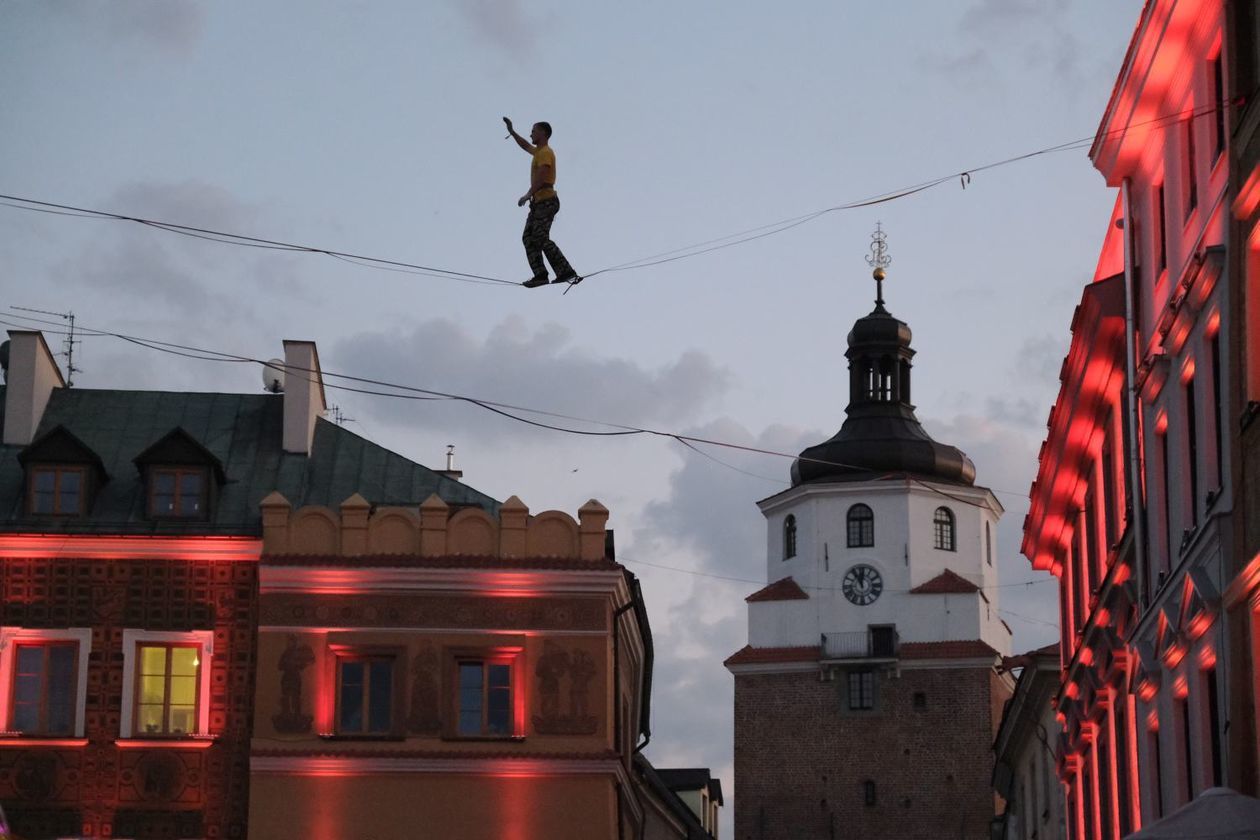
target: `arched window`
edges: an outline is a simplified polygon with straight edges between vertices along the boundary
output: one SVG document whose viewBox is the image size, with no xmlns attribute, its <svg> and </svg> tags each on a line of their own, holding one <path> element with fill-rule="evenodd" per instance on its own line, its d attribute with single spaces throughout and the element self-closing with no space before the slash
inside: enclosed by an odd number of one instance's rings
<svg viewBox="0 0 1260 840">
<path fill-rule="evenodd" d="M 993 553 L 992 542 L 991 523 L 986 522 L 985 526 L 986 544 L 986 558 L 988 565 L 993 566 Z"/>
<path fill-rule="evenodd" d="M 870 507 L 860 503 L 852 506 L 847 513 L 847 547 L 869 547 L 874 545 L 873 534 L 873 513 Z"/>
<path fill-rule="evenodd" d="M 786 560 L 796 556 L 797 548 L 797 529 L 795 515 L 788 515 L 784 521 L 783 540 L 783 559 Z"/>
<path fill-rule="evenodd" d="M 955 517 L 947 507 L 940 507 L 935 510 L 934 521 L 934 548 L 951 551 L 956 551 L 955 534 Z"/>
</svg>

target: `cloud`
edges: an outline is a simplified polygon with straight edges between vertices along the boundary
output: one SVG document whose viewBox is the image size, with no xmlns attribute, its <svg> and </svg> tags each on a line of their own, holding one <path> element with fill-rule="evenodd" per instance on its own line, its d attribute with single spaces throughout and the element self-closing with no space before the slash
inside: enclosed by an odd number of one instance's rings
<svg viewBox="0 0 1260 840">
<path fill-rule="evenodd" d="M 539 23 L 529 18 L 523 0 L 459 0 L 453 5 L 475 34 L 491 46 L 511 53 L 518 58 L 527 58 L 535 53 L 540 29 Z"/>
<path fill-rule="evenodd" d="M 1062 339 L 1048 335 L 1024 338 L 1016 352 L 1014 358 L 1014 371 L 1018 378 L 1038 385 L 1049 386 L 1056 390 L 1059 383 L 1059 374 L 1067 347 Z"/>
<path fill-rule="evenodd" d="M 652 370 L 627 359 L 606 357 L 573 345 L 570 330 L 553 322 L 532 328 L 515 316 L 497 325 L 482 339 L 449 319 L 432 319 L 407 332 L 362 332 L 338 342 L 326 358 L 328 370 L 351 371 L 387 381 L 417 385 L 560 414 L 638 426 L 683 423 L 714 403 L 729 388 L 730 374 L 700 351 L 686 351 L 670 363 Z M 520 435 L 530 428 L 483 410 L 470 411 L 465 403 L 427 403 L 434 409 L 426 422 L 435 428 L 480 432 L 500 438 Z M 374 400 L 367 413 L 380 421 L 401 424 L 414 422 L 415 405 L 401 400 Z M 609 427 L 512 410 L 514 415 L 567 428 L 610 431 Z"/>
<path fill-rule="evenodd" d="M 1015 56 L 1031 69 L 1047 69 L 1062 82 L 1072 84 L 1079 82 L 1088 68 L 1083 67 L 1084 49 L 1067 20 L 1072 4 L 1071 0 L 977 0 L 958 17 L 957 33 L 951 48 L 921 56 L 920 63 L 926 68 L 966 84 L 994 83 L 997 79 L 994 56 L 1002 52 Z"/>
<path fill-rule="evenodd" d="M 202 8 L 191 0 L 113 0 L 108 6 L 104 19 L 111 34 L 117 37 L 146 43 L 174 51 L 188 50 L 198 42 L 204 30 L 204 14 Z"/>
</svg>

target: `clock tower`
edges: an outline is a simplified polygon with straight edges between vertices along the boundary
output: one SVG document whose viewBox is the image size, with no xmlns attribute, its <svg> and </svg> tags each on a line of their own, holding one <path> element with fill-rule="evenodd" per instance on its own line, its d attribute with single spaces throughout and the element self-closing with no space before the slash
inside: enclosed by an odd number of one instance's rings
<svg viewBox="0 0 1260 840">
<path fill-rule="evenodd" d="M 725 662 L 735 678 L 735 820 L 737 840 L 835 840 L 839 838 L 987 838 L 996 807 L 990 783 L 991 744 L 1011 683 L 999 667 L 1009 651 L 1010 631 L 997 613 L 996 528 L 1003 509 L 991 491 L 975 483 L 975 466 L 960 449 L 933 440 L 919 423 L 911 399 L 912 331 L 885 308 L 883 285 L 889 260 L 883 231 L 876 229 L 868 262 L 875 267 L 876 304 L 848 333 L 848 405 L 843 425 L 834 436 L 801 452 L 791 469 L 791 487 L 758 503 L 767 523 L 767 586 L 748 596 L 748 644 Z"/>
</svg>

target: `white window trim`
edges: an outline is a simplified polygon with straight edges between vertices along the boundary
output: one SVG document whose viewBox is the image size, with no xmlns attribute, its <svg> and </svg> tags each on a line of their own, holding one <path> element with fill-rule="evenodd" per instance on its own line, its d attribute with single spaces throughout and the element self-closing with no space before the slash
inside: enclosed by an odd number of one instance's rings
<svg viewBox="0 0 1260 840">
<path fill-rule="evenodd" d="M 207 630 L 185 631 L 151 631 L 135 629 L 123 629 L 123 677 L 120 728 L 119 738 L 126 739 L 140 736 L 133 735 L 134 703 L 137 658 L 136 649 L 139 643 L 152 643 L 197 644 L 199 648 L 198 718 L 196 732 L 188 735 L 209 735 L 211 661 L 213 657 L 213 631 Z"/>
<path fill-rule="evenodd" d="M 0 628 L 0 728 L 7 728 L 11 718 L 12 689 L 15 643 L 74 642 L 78 645 L 76 684 L 74 738 L 83 738 L 85 730 L 85 711 L 89 657 L 91 648 L 92 628 L 41 629 L 7 626 Z"/>
</svg>

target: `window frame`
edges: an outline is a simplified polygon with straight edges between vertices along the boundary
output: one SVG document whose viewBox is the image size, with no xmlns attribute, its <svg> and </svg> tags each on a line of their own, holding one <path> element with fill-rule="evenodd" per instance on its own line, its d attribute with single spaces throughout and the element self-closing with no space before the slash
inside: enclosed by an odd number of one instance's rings
<svg viewBox="0 0 1260 840">
<path fill-rule="evenodd" d="M 8 626 L 0 628 L 0 721 L 5 731 L 3 737 L 38 738 L 83 738 L 85 730 L 85 711 L 92 628 L 38 629 Z M 51 735 L 44 732 L 18 732 L 12 728 L 14 709 L 14 683 L 16 675 L 16 655 L 19 647 L 41 645 L 72 645 L 77 647 L 74 672 L 75 682 L 72 694 L 74 699 L 74 724 L 71 733 Z"/>
<path fill-rule="evenodd" d="M 526 715 L 523 707 L 524 697 L 524 645 L 484 647 L 453 648 L 447 649 L 444 687 L 446 712 L 444 716 L 443 739 L 463 741 L 492 741 L 523 740 Z M 482 724 L 478 733 L 464 733 L 460 731 L 461 701 L 459 675 L 461 665 L 480 662 L 483 672 L 481 710 Z M 505 665 L 509 668 L 508 733 L 487 733 L 486 718 L 489 709 L 488 697 L 489 685 L 485 672 L 489 665 Z"/>
<path fill-rule="evenodd" d="M 149 517 L 154 519 L 196 521 L 208 518 L 210 506 L 209 473 L 205 467 L 193 465 L 155 465 L 149 465 L 146 484 L 146 507 Z M 197 511 L 191 514 L 179 513 L 182 496 L 181 482 L 184 476 L 195 475 L 200 479 L 200 505 Z M 155 499 L 157 495 L 157 479 L 160 474 L 172 474 L 174 478 L 171 511 L 164 512 L 157 510 Z"/>
<path fill-rule="evenodd" d="M 26 501 L 28 514 L 32 516 L 65 518 L 82 516 L 85 511 L 89 477 L 88 468 L 81 464 L 45 463 L 32 464 L 27 470 L 27 486 Z M 52 472 L 54 477 L 53 511 L 37 511 L 35 502 L 36 494 L 36 482 L 38 474 Z M 63 475 L 73 473 L 79 476 L 78 504 L 75 510 L 61 510 L 61 482 Z"/>
<path fill-rule="evenodd" d="M 956 516 L 947 506 L 940 506 L 935 509 L 933 516 L 933 541 L 935 549 L 956 552 L 957 548 Z M 945 522 L 941 518 L 941 513 L 945 513 Z"/>
<path fill-rule="evenodd" d="M 867 504 L 859 502 L 851 505 L 846 514 L 846 544 L 848 548 L 865 548 L 874 546 L 874 516 L 872 508 Z M 858 530 L 855 541 L 855 525 Z"/>
<path fill-rule="evenodd" d="M 182 740 L 209 736 L 211 674 L 213 662 L 213 630 L 176 631 L 152 631 L 128 628 L 123 630 L 123 667 L 124 673 L 119 731 L 120 739 L 142 739 L 147 741 Z M 198 649 L 197 700 L 195 710 L 196 727 L 192 732 L 177 734 L 138 732 L 135 725 L 139 707 L 139 647 L 169 645 L 175 647 L 194 647 Z"/>
<path fill-rule="evenodd" d="M 143 641 L 137 643 L 137 667 L 132 675 L 135 687 L 133 697 L 138 698 L 132 708 L 132 727 L 134 732 L 139 730 L 137 718 L 143 707 L 154 704 L 138 702 L 144 698 L 140 686 L 145 676 L 157 676 L 142 672 L 143 655 L 139 651 L 144 648 L 165 651 L 164 669 L 161 675 L 164 679 L 161 721 L 162 730 L 155 732 L 146 731 L 140 734 L 145 738 L 166 739 L 173 738 L 177 739 L 198 733 L 171 731 L 170 724 L 172 706 L 172 688 L 174 651 L 179 650 L 193 650 L 197 653 L 194 662 L 196 670 L 193 676 L 199 690 L 201 679 L 201 667 L 200 647 L 196 642 L 178 641 Z M 194 694 L 193 711 L 193 721 L 199 720 L 200 702 L 200 691 Z"/>
<path fill-rule="evenodd" d="M 850 712 L 871 712 L 875 710 L 876 704 L 875 671 L 866 667 L 865 669 L 853 669 L 846 672 L 846 709 Z M 855 688 L 857 693 L 857 705 L 854 704 Z M 858 681 L 855 686 L 855 677 Z"/>
<path fill-rule="evenodd" d="M 794 514 L 789 514 L 784 518 L 783 533 L 783 560 L 785 561 L 793 558 L 797 556 L 797 521 Z"/>
<path fill-rule="evenodd" d="M 339 739 L 356 740 L 395 740 L 403 737 L 405 684 L 404 670 L 401 666 L 405 658 L 405 648 L 394 646 L 330 645 L 333 696 L 331 705 L 332 709 L 331 736 Z M 388 663 L 391 676 L 389 724 L 385 731 L 370 731 L 369 727 L 370 669 L 365 669 L 365 676 L 362 690 L 364 702 L 364 728 L 355 732 L 342 729 L 342 665 L 348 662 L 381 662 Z"/>
</svg>

